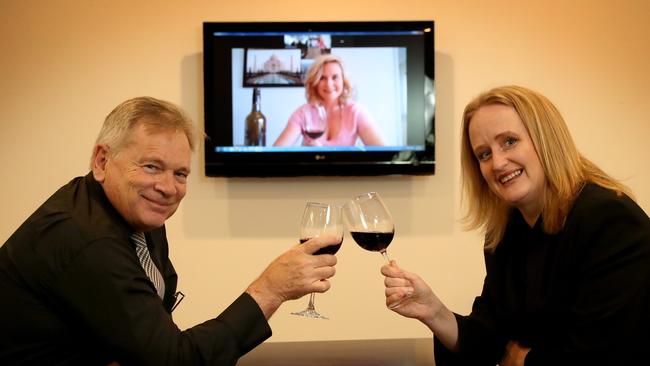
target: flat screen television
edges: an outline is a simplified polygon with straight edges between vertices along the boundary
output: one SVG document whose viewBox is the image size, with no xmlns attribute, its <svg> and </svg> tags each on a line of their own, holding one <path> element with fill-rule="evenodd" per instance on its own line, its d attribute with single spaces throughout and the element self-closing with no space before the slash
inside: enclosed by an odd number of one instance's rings
<svg viewBox="0 0 650 366">
<path fill-rule="evenodd" d="M 435 112 L 434 21 L 365 21 L 358 22 L 203 22 L 205 167 L 205 175 L 226 177 L 245 176 L 269 177 L 278 176 L 317 176 L 418 175 L 435 174 Z M 327 55 L 334 55 L 343 65 L 342 76 L 350 82 L 349 98 L 329 111 L 333 122 L 319 141 L 311 138 L 297 120 L 301 107 L 309 106 L 319 111 L 323 109 L 313 99 L 308 103 L 306 93 L 306 77 L 311 65 Z M 275 146 L 290 119 L 303 130 L 288 142 Z M 335 71 L 330 77 L 325 71 L 313 84 L 314 95 L 321 93 L 319 82 L 327 83 L 337 78 Z M 349 125 L 346 142 L 334 139 L 336 130 L 343 130 Z M 367 125 L 381 137 L 381 143 L 367 139 Z M 338 92 L 336 87 L 324 86 L 325 93 Z M 256 104 L 259 112 L 246 121 Z"/>
</svg>

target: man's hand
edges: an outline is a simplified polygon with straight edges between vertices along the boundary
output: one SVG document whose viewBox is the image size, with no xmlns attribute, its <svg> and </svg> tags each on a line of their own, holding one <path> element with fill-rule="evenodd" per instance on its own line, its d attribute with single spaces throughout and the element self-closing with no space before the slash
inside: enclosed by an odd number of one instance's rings
<svg viewBox="0 0 650 366">
<path fill-rule="evenodd" d="M 327 279 L 335 275 L 335 265 L 337 261 L 335 256 L 326 254 L 316 256 L 312 254 L 321 248 L 339 243 L 341 238 L 324 236 L 311 239 L 303 244 L 296 245 L 272 261 L 260 276 L 245 290 L 256 300 L 268 320 L 284 301 L 296 299 L 312 292 L 317 292 L 321 293 L 327 291 L 331 285 Z"/>
</svg>

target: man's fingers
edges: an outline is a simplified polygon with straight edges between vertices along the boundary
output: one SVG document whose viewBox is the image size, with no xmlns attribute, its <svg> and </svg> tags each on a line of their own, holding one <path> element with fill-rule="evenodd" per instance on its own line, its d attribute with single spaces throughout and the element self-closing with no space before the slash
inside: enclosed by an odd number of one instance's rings
<svg viewBox="0 0 650 366">
<path fill-rule="evenodd" d="M 325 292 L 331 288 L 331 283 L 327 280 L 321 280 L 313 283 L 311 292 L 314 292 L 321 293 Z"/>
<path fill-rule="evenodd" d="M 314 276 L 318 279 L 325 279 L 333 277 L 335 274 L 336 270 L 334 266 L 325 266 L 314 269 Z"/>
<path fill-rule="evenodd" d="M 302 244 L 302 248 L 305 253 L 309 254 L 313 254 L 322 248 L 332 245 L 340 245 L 342 241 L 342 238 L 331 235 L 324 235 L 326 236 L 321 236 L 313 238 Z"/>
</svg>

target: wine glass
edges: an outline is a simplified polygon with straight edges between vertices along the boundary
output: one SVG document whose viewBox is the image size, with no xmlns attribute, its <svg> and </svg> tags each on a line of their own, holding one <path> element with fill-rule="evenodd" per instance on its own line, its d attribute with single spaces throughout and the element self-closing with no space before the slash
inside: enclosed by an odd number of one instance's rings
<svg viewBox="0 0 650 366">
<path fill-rule="evenodd" d="M 344 215 L 349 232 L 356 243 L 364 249 L 371 251 L 377 251 L 381 253 L 387 262 L 391 262 L 387 252 L 387 248 L 393 239 L 395 230 L 392 217 L 385 204 L 377 192 L 367 192 L 356 197 L 347 203 L 344 208 Z"/>
<path fill-rule="evenodd" d="M 367 192 L 356 197 L 345 204 L 343 211 L 346 224 L 349 231 L 354 241 L 361 247 L 366 250 L 371 251 L 380 252 L 386 261 L 390 264 L 390 259 L 387 252 L 387 248 L 391 243 L 395 233 L 394 225 L 392 217 L 387 207 L 380 196 L 378 192 Z M 404 298 L 388 306 L 393 309 L 399 306 L 406 299 Z"/>
<path fill-rule="evenodd" d="M 308 108 L 304 110 L 305 124 L 304 128 L 303 133 L 311 139 L 317 139 L 321 137 L 324 133 L 326 129 L 327 125 L 327 112 L 324 106 L 318 104 L 315 108 L 315 114 L 314 112 L 314 108 Z"/>
<path fill-rule="evenodd" d="M 334 254 L 340 249 L 343 239 L 343 228 L 341 211 L 341 207 L 317 202 L 307 202 L 302 216 L 300 228 L 300 242 L 301 244 L 313 238 L 323 235 L 330 235 L 341 239 L 335 244 L 324 247 L 313 253 L 314 255 L 327 254 Z M 329 319 L 316 311 L 314 305 L 315 293 L 311 293 L 308 305 L 305 310 L 298 312 L 294 312 L 291 314 L 307 317 L 325 319 Z"/>
</svg>

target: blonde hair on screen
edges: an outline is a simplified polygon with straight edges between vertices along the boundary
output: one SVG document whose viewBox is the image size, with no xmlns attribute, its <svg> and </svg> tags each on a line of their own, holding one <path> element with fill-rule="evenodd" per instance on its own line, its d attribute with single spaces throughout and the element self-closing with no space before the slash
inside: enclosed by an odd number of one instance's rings
<svg viewBox="0 0 650 366">
<path fill-rule="evenodd" d="M 305 86 L 305 92 L 308 103 L 317 104 L 321 102 L 318 92 L 318 85 L 323 73 L 323 69 L 326 64 L 333 63 L 338 64 L 341 70 L 341 76 L 343 80 L 343 89 L 338 101 L 340 105 L 342 104 L 352 97 L 353 89 L 347 75 L 342 61 L 340 57 L 330 54 L 327 54 L 317 57 L 309 69 L 304 82 Z"/>
</svg>

